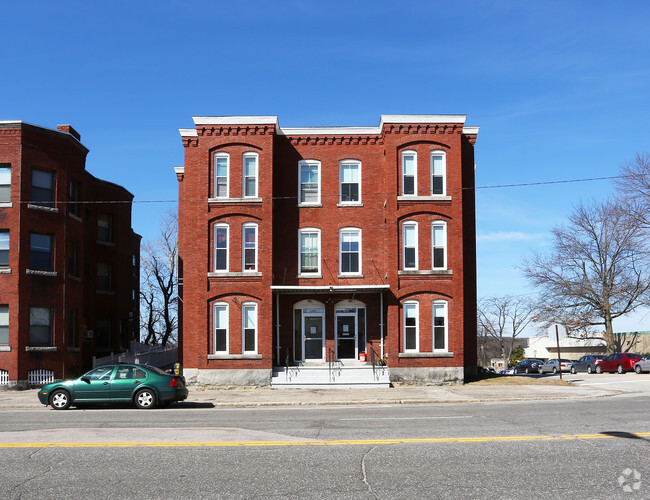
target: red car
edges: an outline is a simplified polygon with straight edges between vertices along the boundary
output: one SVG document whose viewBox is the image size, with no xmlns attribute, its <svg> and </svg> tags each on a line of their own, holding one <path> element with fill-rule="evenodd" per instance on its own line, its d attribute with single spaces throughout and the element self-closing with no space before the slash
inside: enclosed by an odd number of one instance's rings
<svg viewBox="0 0 650 500">
<path fill-rule="evenodd" d="M 614 372 L 623 373 L 634 370 L 634 364 L 644 358 L 641 355 L 633 353 L 614 353 L 596 362 L 596 373 L 601 373 L 605 372 L 614 373 Z"/>
</svg>

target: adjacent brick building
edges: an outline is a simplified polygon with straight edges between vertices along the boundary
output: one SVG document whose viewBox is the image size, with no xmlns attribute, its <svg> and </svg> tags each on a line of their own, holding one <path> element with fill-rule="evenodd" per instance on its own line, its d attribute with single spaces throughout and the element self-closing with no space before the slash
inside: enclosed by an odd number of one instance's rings
<svg viewBox="0 0 650 500">
<path fill-rule="evenodd" d="M 185 166 L 175 168 L 179 184 L 180 327 L 179 338 L 186 378 L 200 382 L 269 385 L 274 366 L 319 364 L 333 359 L 354 362 L 361 354 L 385 360 L 392 381 L 459 382 L 476 369 L 476 292 L 474 146 L 479 127 L 466 127 L 463 115 L 384 115 L 377 127 L 281 128 L 276 116 L 195 117 L 195 128 L 180 130 L 185 152 Z"/>
<path fill-rule="evenodd" d="M 0 122 L 0 384 L 74 376 L 92 367 L 92 358 L 128 347 L 130 340 L 138 338 L 139 318 L 139 259 L 140 237 L 131 229 L 131 212 L 132 194 L 120 186 L 95 178 L 84 169 L 88 148 L 82 145 L 79 134 L 69 125 L 61 125 L 55 130 L 20 122 Z"/>
</svg>

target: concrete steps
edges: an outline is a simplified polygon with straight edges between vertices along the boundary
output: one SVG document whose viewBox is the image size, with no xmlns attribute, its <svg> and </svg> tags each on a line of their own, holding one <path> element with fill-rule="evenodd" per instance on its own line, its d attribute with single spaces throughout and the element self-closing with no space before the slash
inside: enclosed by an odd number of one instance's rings
<svg viewBox="0 0 650 500">
<path fill-rule="evenodd" d="M 378 388 L 390 386 L 388 370 L 385 366 L 376 366 L 374 372 L 371 364 L 348 360 L 333 362 L 331 368 L 329 363 L 305 363 L 288 367 L 274 367 L 271 386 L 277 388 Z"/>
</svg>

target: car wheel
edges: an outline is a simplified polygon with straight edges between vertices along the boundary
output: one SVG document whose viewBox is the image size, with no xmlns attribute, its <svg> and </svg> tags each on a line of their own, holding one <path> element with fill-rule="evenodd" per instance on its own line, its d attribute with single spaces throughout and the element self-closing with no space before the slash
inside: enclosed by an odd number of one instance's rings
<svg viewBox="0 0 650 500">
<path fill-rule="evenodd" d="M 575 368 L 572 366 L 570 370 L 571 374 L 575 374 L 577 373 Z"/>
<path fill-rule="evenodd" d="M 557 369 L 558 368 L 554 367 L 552 372 L 553 374 L 557 374 Z"/>
<path fill-rule="evenodd" d="M 141 409 L 149 409 L 155 407 L 156 402 L 156 398 L 155 394 L 152 390 L 148 389 L 142 389 L 136 393 L 134 400 L 137 407 Z"/>
<path fill-rule="evenodd" d="M 539 374 L 543 374 L 543 372 L 542 367 L 539 367 L 538 372 Z"/>
<path fill-rule="evenodd" d="M 617 371 L 619 374 L 623 374 L 624 372 L 623 366 L 622 365 L 618 365 L 617 370 Z"/>
<path fill-rule="evenodd" d="M 587 373 L 590 374 L 592 373 L 592 369 L 591 366 L 588 366 L 587 369 Z"/>
<path fill-rule="evenodd" d="M 602 369 L 600 365 L 597 365 L 596 368 L 596 372 L 597 374 L 601 374 L 602 373 Z"/>
<path fill-rule="evenodd" d="M 634 369 L 637 374 L 641 374 L 642 372 L 642 370 L 640 366 L 638 365 L 636 365 Z"/>
<path fill-rule="evenodd" d="M 527 374 L 528 376 L 529 372 L 529 368 L 526 368 L 525 370 L 525 374 Z"/>
<path fill-rule="evenodd" d="M 70 395 L 67 391 L 63 390 L 55 390 L 52 394 L 50 398 L 50 403 L 53 409 L 58 410 L 64 410 L 69 408 L 71 404 L 71 399 Z"/>
</svg>

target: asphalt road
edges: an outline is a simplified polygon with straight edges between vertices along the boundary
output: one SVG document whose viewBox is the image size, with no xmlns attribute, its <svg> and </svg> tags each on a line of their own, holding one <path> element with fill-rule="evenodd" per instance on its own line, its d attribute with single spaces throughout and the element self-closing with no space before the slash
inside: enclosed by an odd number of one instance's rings
<svg viewBox="0 0 650 500">
<path fill-rule="evenodd" d="M 615 386 L 622 395 L 595 399 L 487 403 L 378 406 L 234 408 L 172 408 L 140 412 L 131 408 L 73 410 L 65 412 L 24 410 L 0 411 L 0 498 L 410 498 L 650 498 L 650 384 L 639 383 L 631 376 L 576 377 L 576 382 Z"/>
</svg>

